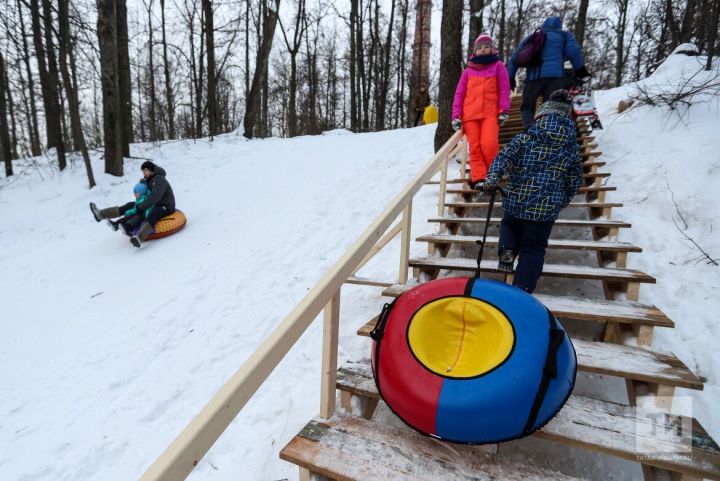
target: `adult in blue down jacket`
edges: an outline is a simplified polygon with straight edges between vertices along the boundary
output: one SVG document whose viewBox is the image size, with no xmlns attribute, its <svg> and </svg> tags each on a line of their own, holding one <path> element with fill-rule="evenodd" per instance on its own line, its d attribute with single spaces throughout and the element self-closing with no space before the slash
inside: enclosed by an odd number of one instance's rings
<svg viewBox="0 0 720 481">
<path fill-rule="evenodd" d="M 569 117 L 570 105 L 570 94 L 565 90 L 559 90 L 552 93 L 539 109 L 534 121 L 525 133 L 517 135 L 497 155 L 488 172 L 484 189 L 490 191 L 496 188 L 504 174 L 508 173 L 508 181 L 503 202 L 504 215 L 501 222 L 498 250 L 500 259 L 498 269 L 505 272 L 512 272 L 515 257 L 520 255 L 513 284 L 528 292 L 533 292 L 543 268 L 545 252 L 554 223 L 562 209 L 570 203 L 581 184 L 582 176 L 580 149 L 577 142 L 575 124 Z"/>
<path fill-rule="evenodd" d="M 563 65 L 566 59 L 570 61 L 575 71 L 575 78 L 583 82 L 589 80 L 590 76 L 585 67 L 580 47 L 574 36 L 571 32 L 562 30 L 562 20 L 556 16 L 551 16 L 546 19 L 541 28 L 546 35 L 541 57 L 542 61 L 540 65 L 527 68 L 527 72 L 520 110 L 524 126 L 526 127 L 532 122 L 538 97 L 542 96 L 544 100 L 548 99 L 550 93 L 558 89 L 566 88 Z M 518 68 L 515 64 L 518 53 L 529 37 L 524 39 L 513 53 L 509 63 L 508 72 L 512 91 L 516 88 L 515 77 Z"/>
</svg>

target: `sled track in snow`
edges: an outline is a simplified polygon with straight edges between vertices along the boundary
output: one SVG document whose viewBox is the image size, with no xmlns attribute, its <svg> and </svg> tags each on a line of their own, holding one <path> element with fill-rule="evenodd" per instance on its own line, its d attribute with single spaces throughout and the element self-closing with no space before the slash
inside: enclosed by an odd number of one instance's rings
<svg viewBox="0 0 720 481">
<path fill-rule="evenodd" d="M 145 474 L 143 480 L 176 480 L 185 478 L 320 311 L 324 310 L 323 362 L 320 414 L 284 447 L 279 457 L 299 466 L 300 479 L 371 480 L 579 479 L 555 469 L 533 465 L 531 458 L 521 463 L 496 454 L 494 447 L 449 444 L 372 419 L 380 400 L 367 359 L 359 359 L 337 368 L 340 287 L 345 283 L 383 286 L 383 295 L 396 298 L 412 285 L 445 276 L 464 275 L 475 267 L 478 232 L 485 222 L 488 203 L 468 187 L 466 145 L 458 132 L 388 207 L 227 384 Z M 623 206 L 606 200 L 608 173 L 597 170 L 605 165 L 587 124 L 578 123 L 578 141 L 582 147 L 584 185 L 575 201 L 562 214 L 551 236 L 547 261 L 536 295 L 564 324 L 575 344 L 579 371 L 623 379 L 627 389 L 627 402 L 621 403 L 587 395 L 573 394 L 557 416 L 533 436 L 560 445 L 568 457 L 576 448 L 640 463 L 645 481 L 664 479 L 720 479 L 720 449 L 697 420 L 671 413 L 676 388 L 703 390 L 703 382 L 673 354 L 653 351 L 652 344 L 654 328 L 668 329 L 689 319 L 670 319 L 656 307 L 640 302 L 640 285 L 656 283 L 651 275 L 627 268 L 627 254 L 641 252 L 641 247 L 617 240 L 621 228 L 631 228 L 630 224 L 612 218 L 613 210 Z M 438 216 L 428 220 L 437 224 L 439 233 L 416 238 L 428 247 L 428 257 L 409 258 L 412 197 L 424 183 L 439 185 Z M 352 275 L 398 234 L 401 238 L 400 270 L 397 281 L 362 279 Z M 512 275 L 497 272 L 496 236 L 490 235 L 485 256 L 496 254 L 482 264 L 483 275 L 512 282 Z M 511 120 L 500 131 L 501 145 L 523 129 L 519 122 L 519 97 L 512 100 Z M 580 286 L 587 297 L 568 296 L 569 282 Z M 337 389 L 347 415 L 334 415 Z M 377 318 L 358 328 L 358 335 L 368 336 Z M 448 170 L 455 170 L 455 159 L 460 160 L 460 176 L 448 180 Z M 440 181 L 429 180 L 439 171 Z M 412 279 L 408 280 L 408 267 L 412 267 Z"/>
</svg>

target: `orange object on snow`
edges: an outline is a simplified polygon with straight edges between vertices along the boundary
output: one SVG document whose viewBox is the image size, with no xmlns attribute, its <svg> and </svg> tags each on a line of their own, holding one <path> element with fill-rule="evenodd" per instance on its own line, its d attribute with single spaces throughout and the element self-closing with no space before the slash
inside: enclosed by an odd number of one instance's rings
<svg viewBox="0 0 720 481">
<path fill-rule="evenodd" d="M 158 221 L 155 227 L 155 231 L 147 237 L 147 240 L 165 237 L 171 235 L 180 230 L 187 224 L 187 220 L 183 212 L 179 210 L 176 211 Z"/>
</svg>

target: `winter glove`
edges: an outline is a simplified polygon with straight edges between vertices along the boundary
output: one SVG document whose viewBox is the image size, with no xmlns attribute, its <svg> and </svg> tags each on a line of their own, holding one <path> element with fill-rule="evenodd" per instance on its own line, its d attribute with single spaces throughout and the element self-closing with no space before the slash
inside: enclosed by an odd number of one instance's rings
<svg viewBox="0 0 720 481">
<path fill-rule="evenodd" d="M 509 117 L 509 113 L 505 112 L 504 112 L 498 115 L 499 126 L 503 126 L 508 119 Z"/>
<path fill-rule="evenodd" d="M 462 123 L 460 119 L 457 118 L 452 120 L 451 125 L 453 129 L 453 130 L 457 131 L 461 129 Z"/>
<path fill-rule="evenodd" d="M 517 85 L 516 84 L 515 78 L 514 77 L 510 79 L 510 90 L 513 91 L 515 90 Z"/>
<path fill-rule="evenodd" d="M 493 191 L 497 188 L 497 185 L 490 182 L 486 181 L 483 186 L 482 190 L 487 193 L 491 193 Z"/>
<path fill-rule="evenodd" d="M 587 82 L 591 79 L 592 75 L 587 71 L 584 65 L 583 66 L 576 70 L 573 77 L 576 80 L 581 83 L 585 83 Z"/>
</svg>

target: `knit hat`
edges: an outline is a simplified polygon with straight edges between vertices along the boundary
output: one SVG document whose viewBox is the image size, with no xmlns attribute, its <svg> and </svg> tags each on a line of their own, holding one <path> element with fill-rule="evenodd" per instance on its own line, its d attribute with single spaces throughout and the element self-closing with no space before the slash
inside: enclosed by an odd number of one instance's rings
<svg viewBox="0 0 720 481">
<path fill-rule="evenodd" d="M 479 46 L 484 45 L 489 45 L 493 48 L 495 47 L 493 38 L 487 33 L 481 33 L 477 38 L 474 43 L 474 49 L 477 49 Z"/>
<path fill-rule="evenodd" d="M 154 172 L 156 167 L 154 163 L 150 161 L 145 161 L 141 166 L 141 170 L 149 169 L 151 172 Z"/>
<path fill-rule="evenodd" d="M 537 111 L 534 118 L 535 120 L 545 115 L 552 114 L 569 115 L 571 105 L 571 97 L 568 91 L 563 89 L 559 89 L 552 92 L 548 98 L 548 100 L 543 103 Z"/>
<path fill-rule="evenodd" d="M 147 185 L 143 183 L 138 183 L 133 187 L 133 192 L 140 195 L 141 196 L 146 194 L 148 190 Z"/>
</svg>

